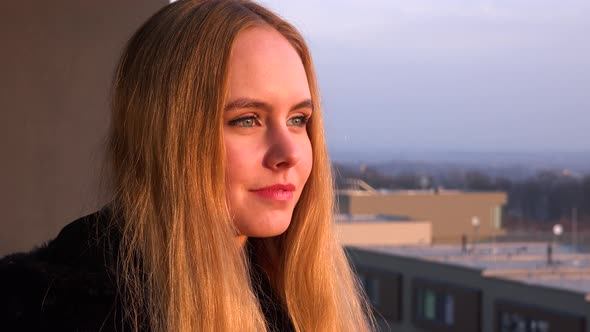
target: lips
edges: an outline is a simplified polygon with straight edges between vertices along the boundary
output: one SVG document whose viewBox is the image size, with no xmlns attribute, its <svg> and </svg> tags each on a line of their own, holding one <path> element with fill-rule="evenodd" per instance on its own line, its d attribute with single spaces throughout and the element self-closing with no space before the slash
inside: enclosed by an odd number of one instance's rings
<svg viewBox="0 0 590 332">
<path fill-rule="evenodd" d="M 293 194 L 295 190 L 295 186 L 292 184 L 276 184 L 273 185 L 252 190 L 252 192 L 262 198 L 277 201 L 288 201 L 293 198 Z"/>
</svg>

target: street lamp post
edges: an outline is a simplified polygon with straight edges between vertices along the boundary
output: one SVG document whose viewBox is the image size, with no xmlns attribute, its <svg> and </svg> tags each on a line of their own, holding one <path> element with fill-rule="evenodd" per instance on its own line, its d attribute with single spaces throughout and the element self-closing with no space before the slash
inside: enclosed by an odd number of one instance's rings
<svg viewBox="0 0 590 332">
<path fill-rule="evenodd" d="M 571 215 L 572 229 L 572 247 L 575 253 L 576 251 L 577 253 L 577 208 L 573 206 Z"/>
<path fill-rule="evenodd" d="M 552 229 L 553 235 L 553 241 L 548 243 L 547 252 L 547 264 L 550 265 L 553 263 L 553 256 L 554 246 L 556 250 L 557 248 L 557 238 L 563 234 L 563 226 L 560 224 L 555 224 Z"/>
<path fill-rule="evenodd" d="M 476 247 L 478 240 L 478 231 L 480 224 L 480 220 L 477 216 L 473 216 L 471 220 L 471 223 L 474 231 L 473 242 L 474 240 L 473 247 L 473 251 L 475 254 Z"/>
<path fill-rule="evenodd" d="M 560 224 L 555 224 L 553 227 L 553 229 L 554 239 L 553 239 L 555 244 L 557 244 L 557 238 L 563 234 L 563 226 Z"/>
</svg>

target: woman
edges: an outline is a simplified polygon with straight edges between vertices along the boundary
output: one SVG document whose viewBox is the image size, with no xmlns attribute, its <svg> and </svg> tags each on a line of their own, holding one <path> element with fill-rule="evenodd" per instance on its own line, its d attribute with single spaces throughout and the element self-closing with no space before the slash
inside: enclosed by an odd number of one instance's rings
<svg viewBox="0 0 590 332">
<path fill-rule="evenodd" d="M 318 90 L 309 51 L 296 29 L 260 5 L 244 0 L 179 1 L 162 9 L 146 22 L 128 42 L 113 82 L 112 128 L 109 143 L 114 199 L 107 208 L 64 227 L 59 236 L 47 246 L 27 255 L 8 256 L 0 266 L 11 303 L 1 310 L 14 311 L 7 319 L 30 327 L 59 326 L 65 330 L 121 329 L 154 331 L 364 331 L 370 329 L 364 305 L 344 254 L 334 237 L 332 182 L 324 138 Z M 24 283 L 30 287 L 26 295 L 21 288 L 6 286 Z"/>
</svg>

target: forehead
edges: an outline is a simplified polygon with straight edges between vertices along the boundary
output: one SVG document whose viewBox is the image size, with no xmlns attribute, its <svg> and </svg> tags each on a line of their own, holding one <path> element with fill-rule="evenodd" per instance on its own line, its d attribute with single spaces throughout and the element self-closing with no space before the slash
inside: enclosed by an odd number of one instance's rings
<svg viewBox="0 0 590 332">
<path fill-rule="evenodd" d="M 299 55 L 289 41 L 277 31 L 270 27 L 253 27 L 239 33 L 234 43 L 229 63 L 229 89 L 230 96 L 239 97 L 262 97 L 261 94 L 270 98 L 275 97 L 309 98 L 310 93 L 305 70 Z"/>
</svg>

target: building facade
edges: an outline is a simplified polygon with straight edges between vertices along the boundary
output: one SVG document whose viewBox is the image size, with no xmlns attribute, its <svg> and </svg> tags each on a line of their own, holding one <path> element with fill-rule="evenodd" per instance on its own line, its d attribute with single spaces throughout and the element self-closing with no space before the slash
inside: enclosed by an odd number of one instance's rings
<svg viewBox="0 0 590 332">
<path fill-rule="evenodd" d="M 459 248 L 453 249 L 456 253 L 451 255 L 448 250 L 427 249 L 412 253 L 412 249 L 380 247 L 354 247 L 346 250 L 374 309 L 381 331 L 412 332 L 422 331 L 493 332 L 590 332 L 588 325 L 590 317 L 590 277 L 587 273 L 584 280 L 578 280 L 579 275 L 570 281 L 566 276 L 568 255 L 561 256 L 562 264 L 552 267 L 556 280 L 547 279 L 545 284 L 533 280 L 536 272 L 544 263 L 528 258 L 514 261 L 507 256 L 481 257 L 489 262 L 480 264 L 477 257 L 467 257 L 460 253 Z M 529 269 L 529 279 L 513 280 L 489 275 L 486 271 L 499 271 L 513 265 L 524 266 L 528 265 L 535 266 Z M 571 287 L 554 287 L 569 282 Z M 589 263 L 590 257 L 585 257 L 582 265 Z M 578 272 L 587 270 L 581 265 Z"/>
</svg>

